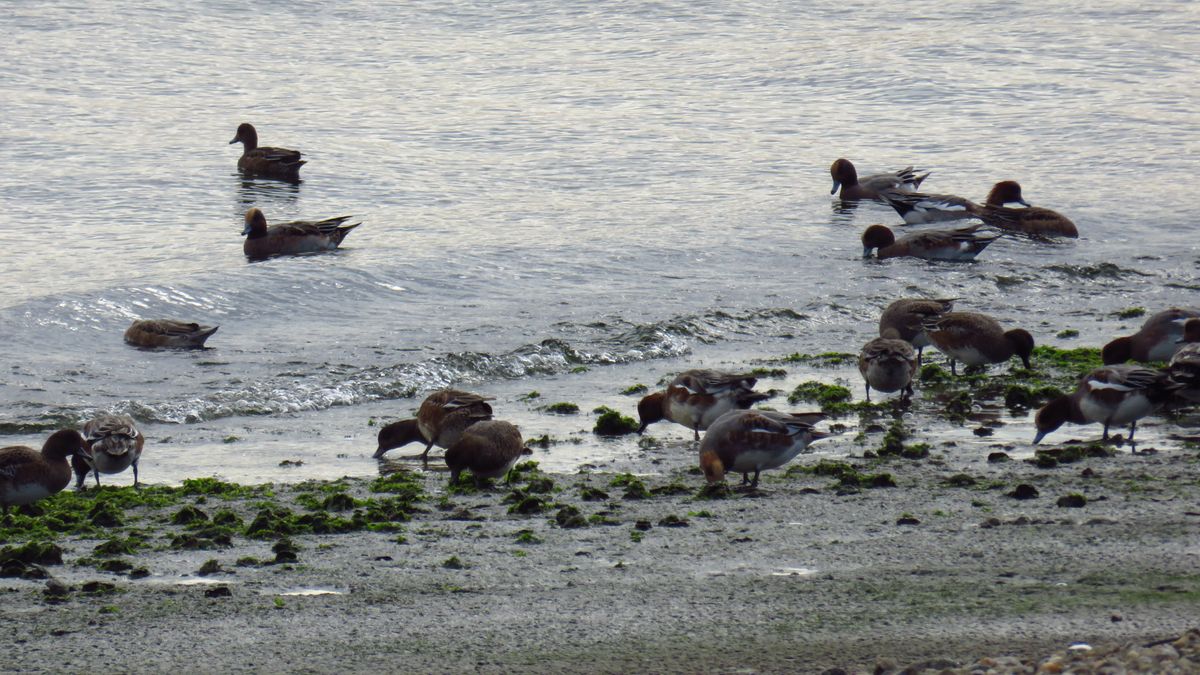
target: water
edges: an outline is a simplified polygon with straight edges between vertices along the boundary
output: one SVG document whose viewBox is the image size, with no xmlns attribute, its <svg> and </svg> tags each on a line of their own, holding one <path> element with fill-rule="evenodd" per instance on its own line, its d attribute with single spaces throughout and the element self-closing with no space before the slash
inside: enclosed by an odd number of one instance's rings
<svg viewBox="0 0 1200 675">
<path fill-rule="evenodd" d="M 7 251 L 0 273 L 0 444 L 39 443 L 49 430 L 107 410 L 134 413 L 150 440 L 141 475 L 152 483 L 213 474 L 237 481 L 371 475 L 375 428 L 369 421 L 406 417 L 430 389 L 451 384 L 497 396 L 497 412 L 533 435 L 568 439 L 537 458 L 558 470 L 617 462 L 653 471 L 635 440 L 601 441 L 590 435 L 591 418 L 542 415 L 536 406 L 557 400 L 634 410 L 623 389 L 696 365 L 737 368 L 792 352 L 854 351 L 874 333 L 879 309 L 900 295 L 959 296 L 959 308 L 988 312 L 1050 344 L 1097 345 L 1137 327 L 1110 314 L 1129 306 L 1195 305 L 1198 282 L 1191 185 L 1200 137 L 1195 91 L 1200 82 L 1200 7 L 1190 2 L 943 3 L 936 8 L 897 3 L 853 10 L 841 3 L 466 3 L 431 0 L 385 7 L 372 3 L 285 3 L 244 8 L 236 3 L 7 3 L 0 16 L 7 39 L 0 44 L 0 247 Z M 867 202 L 847 211 L 829 197 L 828 165 L 844 155 L 866 173 L 914 164 L 933 173 L 926 188 L 980 199 L 997 179 L 1018 179 L 1031 202 L 1061 211 L 1078 223 L 1081 240 L 1051 245 L 1004 238 L 972 265 L 861 261 L 858 236 L 865 224 L 900 221 L 887 207 Z M 337 253 L 248 263 L 241 254 L 241 215 L 253 204 L 274 221 L 353 214 L 364 222 Z M 256 124 L 263 144 L 299 148 L 308 158 L 301 185 L 242 179 L 234 169 L 240 147 L 226 144 L 243 120 Z M 166 317 L 221 324 L 207 351 L 150 353 L 125 346 L 120 335 L 132 319 Z M 687 430 L 659 425 L 654 433 L 687 453 Z M 1013 440 L 1030 438 L 1028 418 L 1008 420 Z M 782 385 L 819 375 L 796 368 Z M 859 390 L 857 372 L 833 373 Z M 1075 341 L 1053 337 L 1067 327 L 1081 332 Z M 945 437 L 971 439 L 969 430 L 948 428 Z"/>
</svg>

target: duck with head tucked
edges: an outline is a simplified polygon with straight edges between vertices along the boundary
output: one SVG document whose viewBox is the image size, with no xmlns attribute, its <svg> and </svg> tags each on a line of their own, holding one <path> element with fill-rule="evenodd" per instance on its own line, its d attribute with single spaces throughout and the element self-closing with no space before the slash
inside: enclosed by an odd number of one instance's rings
<svg viewBox="0 0 1200 675">
<path fill-rule="evenodd" d="M 925 331 L 924 325 L 929 319 L 946 313 L 952 310 L 955 299 L 928 299 L 906 298 L 891 302 L 879 318 L 879 333 L 882 338 L 887 330 L 894 330 L 900 339 L 907 341 L 916 349 L 917 367 L 921 365 L 923 348 L 932 344 Z"/>
<path fill-rule="evenodd" d="M 997 320 L 987 315 L 970 312 L 950 312 L 943 315 L 930 318 L 925 327 L 928 335 L 934 346 L 950 358 L 952 374 L 956 374 L 956 362 L 961 361 L 970 367 L 1005 362 L 1015 356 L 1019 357 L 1025 369 L 1030 369 L 1030 358 L 1034 349 L 1034 339 L 1028 331 L 1019 328 L 1005 331 Z"/>
<path fill-rule="evenodd" d="M 879 260 L 898 257 L 914 257 L 923 259 L 962 262 L 971 261 L 989 245 L 999 238 L 1000 234 L 979 234 L 980 225 L 952 230 L 926 230 L 907 234 L 897 239 L 892 231 L 884 225 L 876 224 L 868 227 L 862 234 L 863 258 L 870 258 L 873 250 Z"/>
<path fill-rule="evenodd" d="M 710 484 L 722 481 L 726 472 L 743 473 L 743 485 L 757 487 L 761 471 L 782 466 L 806 449 L 811 442 L 825 438 L 830 434 L 813 430 L 813 425 L 825 417 L 823 413 L 790 413 L 761 410 L 732 410 L 719 417 L 708 429 L 700 445 L 699 458 L 701 468 Z"/>
<path fill-rule="evenodd" d="M 1185 324 L 1189 319 L 1200 318 L 1200 309 L 1172 307 L 1155 314 L 1146 319 L 1136 334 L 1129 336 L 1119 337 L 1104 345 L 1101 353 L 1104 364 L 1109 365 L 1123 363 L 1132 360 L 1144 363 L 1169 360 L 1180 347 Z"/>
<path fill-rule="evenodd" d="M 89 472 L 94 475 L 97 487 L 100 485 L 99 474 L 116 474 L 133 467 L 134 487 L 139 487 L 138 462 L 143 450 L 145 439 L 132 418 L 126 415 L 102 415 L 86 422 L 82 430 L 88 450 L 87 456 L 75 455 L 72 459 L 72 467 L 76 475 L 76 488 L 82 488 Z"/>
<path fill-rule="evenodd" d="M 1180 347 L 1173 355 L 1168 365 L 1168 374 L 1172 381 L 1179 386 L 1175 394 L 1185 401 L 1193 403 L 1200 402 L 1200 318 L 1192 318 L 1185 322 L 1183 335 L 1178 341 Z"/>
<path fill-rule="evenodd" d="M 1140 366 L 1117 364 L 1095 369 L 1080 379 L 1075 392 L 1050 401 L 1038 411 L 1035 418 L 1036 434 L 1033 443 L 1039 442 L 1066 422 L 1078 424 L 1099 423 L 1103 425 L 1103 440 L 1108 440 L 1109 426 L 1131 424 L 1128 440 L 1133 441 L 1137 421 L 1153 413 L 1172 397 L 1181 385 L 1171 380 L 1166 372 Z"/>
<path fill-rule="evenodd" d="M 880 192 L 887 190 L 908 191 L 916 191 L 924 179 L 928 177 L 929 173 L 921 175 L 910 166 L 896 172 L 870 175 L 860 179 L 853 164 L 848 159 L 838 158 L 831 166 L 830 171 L 833 181 L 833 187 L 830 194 L 838 193 L 840 187 L 840 198 L 844 200 L 880 199 Z"/>
<path fill-rule="evenodd" d="M 219 326 L 210 326 L 167 319 L 158 320 L 135 320 L 124 333 L 125 343 L 146 348 L 202 348 L 206 340 L 218 330 Z"/>
<path fill-rule="evenodd" d="M 52 434 L 45 442 L 40 452 L 25 446 L 13 446 L 0 448 L 0 514 L 11 506 L 20 506 L 30 504 L 61 491 L 71 482 L 71 467 L 66 460 L 67 456 L 87 456 L 88 451 L 82 435 L 74 429 L 63 429 Z"/>
<path fill-rule="evenodd" d="M 238 168 L 245 173 L 292 181 L 299 181 L 299 170 L 306 160 L 301 159 L 301 152 L 283 148 L 259 146 L 256 129 L 250 123 L 241 123 L 238 128 L 235 137 L 228 144 L 241 142 L 243 146 L 243 153 L 238 161 Z"/>
<path fill-rule="evenodd" d="M 730 373 L 707 369 L 692 369 L 675 376 L 665 392 L 657 392 L 644 397 L 638 404 L 640 423 L 638 434 L 643 433 L 648 425 L 665 419 L 686 426 L 694 431 L 696 440 L 700 438 L 699 431 L 705 430 L 720 417 L 731 410 L 748 408 L 755 403 L 770 398 L 771 394 L 753 391 L 757 378 L 750 374 Z"/>
<path fill-rule="evenodd" d="M 883 393 L 902 391 L 902 399 L 907 399 L 913 394 L 912 381 L 917 369 L 917 356 L 914 347 L 908 342 L 900 338 L 900 333 L 895 329 L 889 328 L 884 330 L 882 335 L 866 343 L 859 356 L 858 365 L 865 382 L 866 401 L 870 401 L 870 392 L 872 388 Z"/>
<path fill-rule="evenodd" d="M 533 452 L 526 449 L 517 427 L 509 422 L 498 420 L 486 420 L 471 425 L 463 431 L 457 440 L 446 449 L 445 461 L 450 471 L 450 484 L 456 484 L 462 470 L 470 470 L 477 486 L 485 479 L 502 477 L 513 467 L 521 456 Z"/>
<path fill-rule="evenodd" d="M 336 250 L 349 232 L 362 223 L 344 224 L 353 216 L 341 216 L 318 221 L 294 221 L 269 226 L 261 210 L 254 206 L 245 213 L 245 224 L 242 234 L 247 237 L 243 246 L 244 254 L 253 261 L 279 255 L 295 255 Z"/>
</svg>

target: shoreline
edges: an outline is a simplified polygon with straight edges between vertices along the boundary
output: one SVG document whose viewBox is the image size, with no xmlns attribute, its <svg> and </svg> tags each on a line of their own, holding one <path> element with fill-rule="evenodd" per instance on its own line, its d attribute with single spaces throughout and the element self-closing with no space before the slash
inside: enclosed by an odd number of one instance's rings
<svg viewBox="0 0 1200 675">
<path fill-rule="evenodd" d="M 1200 488 L 1195 451 L 1088 456 L 1047 469 L 1028 461 L 992 463 L 939 447 L 924 459 L 801 456 L 781 470 L 764 473 L 759 491 L 706 491 L 685 449 L 659 449 L 661 474 L 650 476 L 606 473 L 546 474 L 526 463 L 514 486 L 447 491 L 444 472 L 402 472 L 391 477 L 242 487 L 206 479 L 175 488 L 110 488 L 62 497 L 78 510 L 95 501 L 141 500 L 117 514 L 122 525 L 99 534 L 57 536 L 64 564 L 44 566 L 55 580 L 4 578 L 0 633 L 23 670 L 211 671 L 338 670 L 597 672 L 821 672 L 831 667 L 857 673 L 933 660 L 965 666 L 992 653 L 1032 660 L 1081 640 L 1095 648 L 1168 639 L 1195 627 L 1200 578 L 1193 561 L 1200 524 Z M 110 556 L 95 552 L 102 543 L 137 538 L 143 543 Z M 1035 488 L 1034 499 L 1009 497 L 1021 483 Z M 869 486 L 879 474 L 888 474 L 896 487 Z M 1059 505 L 1070 494 L 1084 496 L 1083 506 Z M 48 585 L 68 587 L 59 597 L 47 592 Z"/>
</svg>

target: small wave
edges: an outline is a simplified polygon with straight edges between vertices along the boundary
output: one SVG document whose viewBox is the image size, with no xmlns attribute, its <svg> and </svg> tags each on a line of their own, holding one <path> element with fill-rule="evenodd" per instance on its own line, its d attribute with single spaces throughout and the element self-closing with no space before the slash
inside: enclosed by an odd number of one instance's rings
<svg viewBox="0 0 1200 675">
<path fill-rule="evenodd" d="M 125 399 L 105 408 L 60 412 L 26 422 L 13 422 L 13 431 L 39 431 L 65 423 L 77 424 L 101 412 L 125 413 L 144 423 L 190 424 L 228 417 L 287 414 L 385 400 L 409 398 L 440 388 L 564 373 L 580 367 L 613 365 L 676 357 L 689 353 L 695 342 L 707 344 L 773 330 L 791 330 L 807 316 L 788 308 L 766 308 L 736 312 L 713 310 L 700 315 L 680 316 L 653 323 L 634 323 L 619 319 L 610 322 L 558 325 L 559 333 L 577 334 L 570 340 L 556 336 L 500 353 L 468 351 L 443 354 L 422 361 L 360 367 L 341 364 L 287 362 L 287 368 L 270 377 L 242 381 L 189 398 L 159 401 Z"/>
</svg>

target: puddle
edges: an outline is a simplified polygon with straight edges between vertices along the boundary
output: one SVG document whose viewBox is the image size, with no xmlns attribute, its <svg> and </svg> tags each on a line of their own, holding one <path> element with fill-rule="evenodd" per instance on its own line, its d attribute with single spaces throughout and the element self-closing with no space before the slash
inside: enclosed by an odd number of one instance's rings
<svg viewBox="0 0 1200 675">
<path fill-rule="evenodd" d="M 771 576 L 800 577 L 809 577 L 814 575 L 819 571 L 815 569 L 796 567 L 790 567 L 788 568 L 783 568 L 779 571 L 771 572 Z"/>
<path fill-rule="evenodd" d="M 310 596 L 339 595 L 344 595 L 344 592 L 331 589 L 325 589 L 313 588 L 311 589 L 300 589 L 275 593 L 264 593 L 268 595 L 272 595 L 289 597 Z"/>
</svg>

